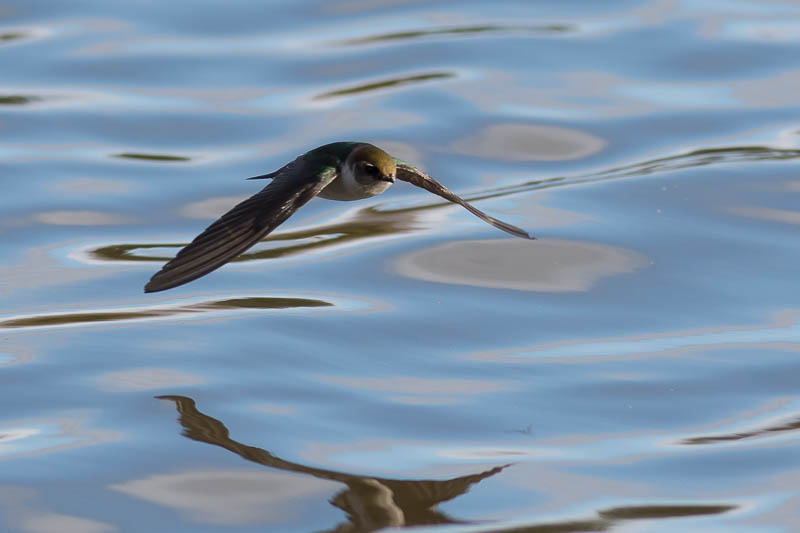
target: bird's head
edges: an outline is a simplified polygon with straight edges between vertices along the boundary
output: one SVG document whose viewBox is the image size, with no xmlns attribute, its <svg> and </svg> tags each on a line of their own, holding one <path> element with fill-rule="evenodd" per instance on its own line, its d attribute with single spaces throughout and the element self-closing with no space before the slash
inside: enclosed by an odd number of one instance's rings
<svg viewBox="0 0 800 533">
<path fill-rule="evenodd" d="M 396 164 L 394 159 L 388 154 L 379 148 L 369 144 L 362 144 L 351 151 L 346 160 L 345 164 L 349 169 L 354 179 L 361 185 L 371 185 L 377 182 L 385 182 L 386 187 L 394 183 L 396 174 Z"/>
</svg>

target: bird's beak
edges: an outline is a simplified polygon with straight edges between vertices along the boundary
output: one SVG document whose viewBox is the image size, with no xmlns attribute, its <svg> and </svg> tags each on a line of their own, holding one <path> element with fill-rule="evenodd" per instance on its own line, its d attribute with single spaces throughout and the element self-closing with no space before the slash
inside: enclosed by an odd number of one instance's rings
<svg viewBox="0 0 800 533">
<path fill-rule="evenodd" d="M 392 175 L 381 175 L 379 179 L 379 180 L 388 182 L 393 184 L 395 181 L 395 177 Z"/>
</svg>

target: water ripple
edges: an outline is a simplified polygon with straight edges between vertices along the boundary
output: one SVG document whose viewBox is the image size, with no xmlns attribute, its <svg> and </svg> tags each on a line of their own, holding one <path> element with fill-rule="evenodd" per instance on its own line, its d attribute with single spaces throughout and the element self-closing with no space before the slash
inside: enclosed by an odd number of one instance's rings
<svg viewBox="0 0 800 533">
<path fill-rule="evenodd" d="M 79 326 L 112 322 L 116 323 L 135 321 L 146 319 L 162 319 L 196 317 L 204 317 L 265 310 L 331 307 L 335 306 L 346 309 L 363 308 L 365 304 L 352 301 L 339 300 L 335 303 L 316 299 L 285 297 L 267 297 L 247 296 L 247 297 L 202 301 L 177 305 L 173 304 L 97 310 L 86 310 L 64 313 L 47 313 L 12 316 L 0 319 L 0 329 L 7 329 Z"/>
<path fill-rule="evenodd" d="M 167 154 L 155 154 L 141 153 L 123 152 L 125 153 L 114 154 L 113 157 L 125 159 L 160 162 L 185 162 L 192 161 L 190 157 Z"/>
<path fill-rule="evenodd" d="M 797 350 L 800 346 L 800 310 L 787 310 L 775 314 L 767 324 L 723 327 L 673 331 L 651 334 L 591 339 L 580 339 L 535 345 L 517 349 L 482 352 L 471 355 L 470 359 L 504 362 L 536 362 L 562 360 L 577 362 L 609 360 L 646 357 L 682 355 L 700 350 L 720 349 L 727 347 L 767 347 Z"/>
<path fill-rule="evenodd" d="M 433 72 L 421 74 L 402 76 L 397 76 L 380 80 L 329 91 L 317 95 L 313 98 L 318 100 L 336 97 L 348 96 L 356 94 L 371 92 L 408 85 L 421 83 L 433 80 L 452 78 L 456 77 L 456 74 L 452 72 Z"/>
<path fill-rule="evenodd" d="M 531 25 L 488 25 L 462 26 L 431 28 L 391 32 L 337 41 L 330 44 L 347 46 L 383 43 L 395 41 L 417 41 L 434 37 L 446 37 L 450 40 L 464 37 L 510 33 L 523 33 L 540 35 L 559 34 L 575 31 L 577 26 L 569 24 Z"/>
</svg>

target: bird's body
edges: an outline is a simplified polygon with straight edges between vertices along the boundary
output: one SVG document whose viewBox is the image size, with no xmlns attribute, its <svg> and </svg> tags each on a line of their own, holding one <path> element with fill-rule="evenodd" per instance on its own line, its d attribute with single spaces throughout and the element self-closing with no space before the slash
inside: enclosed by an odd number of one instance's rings
<svg viewBox="0 0 800 533">
<path fill-rule="evenodd" d="M 179 286 L 211 272 L 245 251 L 278 226 L 314 196 L 341 201 L 350 201 L 372 197 L 385 191 L 398 179 L 409 182 L 462 206 L 483 220 L 502 230 L 519 237 L 532 239 L 528 232 L 488 216 L 418 169 L 403 161 L 394 158 L 379 148 L 367 143 L 353 142 L 336 142 L 316 148 L 300 156 L 277 171 L 249 179 L 272 179 L 271 183 L 258 193 L 240 203 L 212 224 L 185 247 L 154 276 L 145 287 L 145 292 L 155 292 Z"/>
</svg>

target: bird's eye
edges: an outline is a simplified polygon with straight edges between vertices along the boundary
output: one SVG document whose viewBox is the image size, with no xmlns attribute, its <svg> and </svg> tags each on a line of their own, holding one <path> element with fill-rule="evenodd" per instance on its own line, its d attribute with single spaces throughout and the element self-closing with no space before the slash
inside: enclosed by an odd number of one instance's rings
<svg viewBox="0 0 800 533">
<path fill-rule="evenodd" d="M 379 174 L 379 172 L 378 168 L 374 165 L 368 163 L 364 165 L 364 171 L 368 174 L 373 176 Z"/>
</svg>

